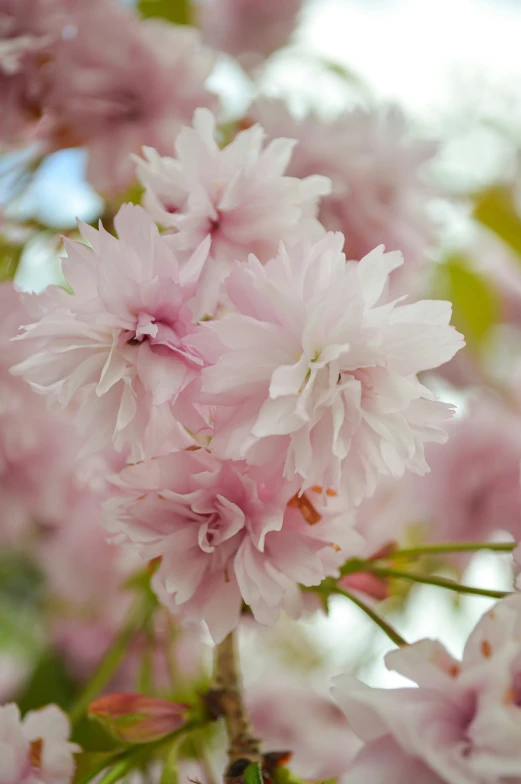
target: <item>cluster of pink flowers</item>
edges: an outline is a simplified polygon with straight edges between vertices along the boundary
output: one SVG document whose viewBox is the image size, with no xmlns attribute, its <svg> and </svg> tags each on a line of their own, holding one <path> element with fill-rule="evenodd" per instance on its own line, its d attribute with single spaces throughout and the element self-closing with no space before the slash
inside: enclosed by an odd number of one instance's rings
<svg viewBox="0 0 521 784">
<path fill-rule="evenodd" d="M 317 175 L 301 180 L 286 176 L 294 142 L 278 138 L 263 147 L 264 131 L 257 125 L 240 133 L 220 151 L 213 116 L 205 109 L 196 111 L 193 129 L 183 129 L 176 139 L 176 158 L 162 158 L 156 150 L 147 150 L 137 169 L 146 189 L 145 208 L 124 204 L 114 222 L 118 236 L 80 224 L 85 243 L 67 241 L 63 270 L 71 291 L 52 286 L 32 304 L 34 315 L 17 340 L 28 347 L 28 356 L 12 369 L 54 405 L 72 413 L 85 437 L 87 453 L 114 447 L 133 462 L 114 478 L 120 494 L 105 505 L 104 523 L 117 542 L 124 542 L 144 560 L 162 559 L 153 581 L 160 599 L 188 620 L 205 621 L 218 641 L 238 623 L 244 601 L 260 623 L 271 623 L 282 609 L 295 616 L 301 611 L 299 585 L 315 586 L 364 546 L 354 529 L 353 510 L 384 478 L 426 472 L 425 443 L 445 440 L 444 426 L 452 411 L 418 380 L 417 374 L 449 360 L 464 343 L 450 323 L 449 303 L 388 301 L 385 296 L 389 275 L 403 263 L 402 254 L 378 247 L 356 262 L 346 262 L 343 234 L 327 233 L 317 219 L 319 197 L 328 192 L 328 179 Z M 154 218 L 167 230 L 160 234 Z"/>
<path fill-rule="evenodd" d="M 217 107 L 217 97 L 206 89 L 205 82 L 213 67 L 215 55 L 202 47 L 199 33 L 194 28 L 170 25 L 157 20 L 140 20 L 135 13 L 115 0 L 94 0 L 86 4 L 79 0 L 3 0 L 0 4 L 0 97 L 4 109 L 0 123 L 0 142 L 11 144 L 29 138 L 40 140 L 46 151 L 65 147 L 87 145 L 89 152 L 88 177 L 97 189 L 105 193 L 117 192 L 132 182 L 133 170 L 129 155 L 138 152 L 143 144 L 149 144 L 166 153 L 181 126 L 188 121 L 197 106 Z"/>
<path fill-rule="evenodd" d="M 282 101 L 257 98 L 242 118 L 223 123 L 220 98 L 208 86 L 220 50 L 232 56 L 252 88 L 259 87 L 260 65 L 292 39 L 304 0 L 198 0 L 177 4 L 104 0 L 0 0 L 0 152 L 25 146 L 31 154 L 19 170 L 29 176 L 51 153 L 74 146 L 87 149 L 87 179 L 103 196 L 103 220 L 64 232 L 61 282 L 36 295 L 21 294 L 12 283 L 0 283 L 0 544 L 9 559 L 20 558 L 30 573 L 19 613 L 35 620 L 34 649 L 18 657 L 18 640 L 0 650 L 0 703 L 17 696 L 41 653 L 51 651 L 80 690 L 72 701 L 71 722 L 55 704 L 23 716 L 15 704 L 0 705 L 0 784 L 59 784 L 129 775 L 132 784 L 165 780 L 167 746 L 155 743 L 173 733 L 182 776 L 209 782 L 216 776 L 205 723 L 226 715 L 236 691 L 231 632 L 252 630 L 258 656 L 281 615 L 293 619 L 352 599 L 399 647 L 384 658 L 389 669 L 410 680 L 415 688 L 375 689 L 346 674 L 336 678 L 328 696 L 331 668 L 268 678 L 245 674 L 244 704 L 264 757 L 259 776 L 271 781 L 277 746 L 292 754 L 292 771 L 306 779 L 336 778 L 342 784 L 521 784 L 521 593 L 510 595 L 487 612 L 470 635 L 460 660 L 431 638 L 408 645 L 371 604 L 390 597 L 397 582 L 426 583 L 470 593 L 504 596 L 432 574 L 439 556 L 459 570 L 500 531 L 521 540 L 521 418 L 518 394 L 488 378 L 471 352 L 444 371 L 445 377 L 490 386 L 489 394 L 463 400 L 460 416 L 433 391 L 429 373 L 453 359 L 465 342 L 452 325 L 450 302 L 417 298 L 434 234 L 427 204 L 438 192 L 428 173 L 437 145 L 411 137 L 407 119 L 397 107 L 368 104 L 327 121 L 311 111 L 299 121 Z M 506 254 L 498 266 L 484 244 L 483 273 L 499 287 L 498 318 L 518 325 L 519 279 Z M 114 753 L 83 752 L 74 741 L 83 738 L 82 709 L 114 736 Z M 43 234 L 40 220 L 16 216 L 5 239 L 7 274 L 22 242 L 15 237 Z M 228 720 L 228 781 L 244 761 L 237 736 Z M 5 613 L 20 607 L 6 575 Z M 515 587 L 521 592 L 520 544 L 513 553 Z M 174 10 L 189 24 L 172 24 L 159 16 Z M 200 760 L 185 759 L 184 731 Z M 476 324 L 493 346 L 495 324 Z M 212 684 L 205 661 L 218 645 Z M 38 700 L 30 686 L 19 705 Z M 502 541 L 495 549 L 510 552 L 515 546 Z M 100 692 L 87 709 L 92 686 Z"/>
<path fill-rule="evenodd" d="M 386 655 L 386 666 L 417 684 L 418 688 L 373 689 L 346 675 L 337 677 L 334 682 L 333 694 L 345 713 L 353 730 L 365 743 L 349 770 L 348 783 L 399 784 L 406 781 L 418 784 L 513 784 L 520 780 L 521 754 L 519 743 L 521 720 L 521 596 L 515 595 L 501 601 L 482 618 L 468 639 L 461 662 L 451 656 L 438 641 L 423 640 Z"/>
</svg>

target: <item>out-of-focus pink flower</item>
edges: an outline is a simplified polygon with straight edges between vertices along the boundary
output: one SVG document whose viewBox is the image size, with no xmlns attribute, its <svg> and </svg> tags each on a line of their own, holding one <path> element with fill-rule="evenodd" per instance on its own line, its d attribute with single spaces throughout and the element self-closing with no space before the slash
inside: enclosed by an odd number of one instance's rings
<svg viewBox="0 0 521 784">
<path fill-rule="evenodd" d="M 291 244 L 303 238 L 317 239 L 324 231 L 316 219 L 319 198 L 330 190 L 326 177 L 312 176 L 301 180 L 284 175 L 295 143 L 289 139 L 276 139 L 263 149 L 265 134 L 260 126 L 255 126 L 238 134 L 232 142 L 221 150 L 217 144 L 215 119 L 209 111 L 201 109 L 194 114 L 194 128 L 183 128 L 175 143 L 177 158 L 161 157 L 154 149 L 144 148 L 145 160 L 138 160 L 137 175 L 146 189 L 145 206 L 160 224 L 175 231 L 170 240 L 180 249 L 192 250 L 208 235 L 212 237 L 211 253 L 201 280 L 197 297 L 202 315 L 213 312 L 219 298 L 221 283 L 229 272 L 234 260 L 244 260 L 253 252 L 263 263 L 275 254 L 280 241 Z"/>
<path fill-rule="evenodd" d="M 47 105 L 51 118 L 51 133 L 57 147 L 86 144 L 89 151 L 88 178 L 102 193 L 111 193 L 122 189 L 132 181 L 134 170 L 129 154 L 139 152 L 142 145 L 151 145 L 163 153 L 168 152 L 180 127 L 190 120 L 197 106 L 217 107 L 217 97 L 206 89 L 205 82 L 214 64 L 214 54 L 202 47 L 198 31 L 186 26 L 176 26 L 156 20 L 140 20 L 117 2 L 105 2 L 95 7 L 85 3 L 79 6 L 67 25 L 68 34 L 53 48 Z"/>
<path fill-rule="evenodd" d="M 418 688 L 373 689 L 346 675 L 334 679 L 333 694 L 346 715 L 353 730 L 366 744 L 347 773 L 349 784 L 401 784 L 406 781 L 422 784 L 495 784 L 518 781 L 521 768 L 521 748 L 519 742 L 521 727 L 521 596 L 515 595 L 501 601 L 482 618 L 468 639 L 461 662 L 453 658 L 439 642 L 424 640 L 386 655 L 387 667 L 418 683 Z"/>
<path fill-rule="evenodd" d="M 3 111 L 0 120 L 0 140 L 20 144 L 26 129 L 38 122 L 35 132 L 48 149 L 86 145 L 89 151 L 88 177 L 96 188 L 107 194 L 123 190 L 133 179 L 134 168 L 130 156 L 147 143 L 165 154 L 170 150 L 176 134 L 198 106 L 218 107 L 218 98 L 206 89 L 205 84 L 214 63 L 215 55 L 202 47 L 198 30 L 184 26 L 180 27 L 154 20 L 140 20 L 135 13 L 115 0 L 2 0 L 0 4 L 0 92 Z"/>
<path fill-rule="evenodd" d="M 272 623 L 282 609 L 294 615 L 300 612 L 299 583 L 307 586 L 319 584 L 325 576 L 334 574 L 349 552 L 349 547 L 358 547 L 358 538 L 350 531 L 349 518 L 315 519 L 311 525 L 301 513 L 302 500 L 286 506 L 299 486 L 273 478 L 263 481 L 244 464 L 221 461 L 203 449 L 181 451 L 153 461 L 128 467 L 122 471 L 117 481 L 126 494 L 104 504 L 104 525 L 121 541 L 126 541 L 147 561 L 161 557 L 161 562 L 152 583 L 162 601 L 189 621 L 206 621 L 215 641 L 221 641 L 238 622 L 243 601 L 249 605 L 256 620 L 264 624 Z"/>
<path fill-rule="evenodd" d="M 250 464 L 280 464 L 286 478 L 301 477 L 305 487 L 317 485 L 336 490 L 341 486 L 348 489 L 350 504 L 373 492 L 380 475 L 401 476 L 407 468 L 422 475 L 428 469 L 423 452 L 424 442 L 445 440 L 443 424 L 452 411 L 419 382 L 415 374 L 449 360 L 463 344 L 461 336 L 449 324 L 452 307 L 447 302 L 423 301 L 408 305 L 378 304 L 390 272 L 403 262 L 400 252 L 385 254 L 381 245 L 357 263 L 345 263 L 342 234 L 329 233 L 317 243 L 280 250 L 279 255 L 263 266 L 254 256 L 235 266 L 227 282 L 227 293 L 238 313 L 201 325 L 189 341 L 200 350 L 210 365 L 202 371 L 203 400 L 219 407 L 214 411 L 215 429 L 211 448 L 229 459 L 246 459 Z"/>
<path fill-rule="evenodd" d="M 312 114 L 300 121 L 294 118 L 282 101 L 261 101 L 251 107 L 252 118 L 263 125 L 270 137 L 287 136 L 299 140 L 287 172 L 293 176 L 304 177 L 318 173 L 328 176 L 332 182 L 332 193 L 322 201 L 319 218 L 328 231 L 341 231 L 345 236 L 344 250 L 348 259 L 360 259 L 381 243 L 389 250 L 402 250 L 406 263 L 390 279 L 392 295 L 410 293 L 414 278 L 423 262 L 434 235 L 431 221 L 425 207 L 435 193 L 424 177 L 423 166 L 434 154 L 435 148 L 432 143 L 413 139 L 406 119 L 398 108 L 353 110 L 332 121 L 326 121 Z"/>
<path fill-rule="evenodd" d="M 11 339 L 30 318 L 20 295 L 10 283 L 0 283 L 0 504 L 1 508 L 0 541 L 5 544 L 20 546 L 27 536 L 39 527 L 55 526 L 61 521 L 68 504 L 69 481 L 74 469 L 73 464 L 80 445 L 70 421 L 59 413 L 50 412 L 46 407 L 45 401 L 33 392 L 25 381 L 9 374 L 10 366 L 27 358 L 29 354 L 28 345 Z"/>
<path fill-rule="evenodd" d="M 296 26 L 302 5 L 302 0 L 234 0 L 197 0 L 198 22 L 202 30 L 204 40 L 213 48 L 224 51 L 236 57 L 245 68 L 253 68 L 286 43 Z"/>
<path fill-rule="evenodd" d="M 81 749 L 77 745 L 68 742 L 70 731 L 68 718 L 57 706 L 50 705 L 38 711 L 29 712 L 22 721 L 19 709 L 15 704 L 0 705 L 0 784 L 70 784 L 74 775 L 75 765 L 73 754 Z"/>
<path fill-rule="evenodd" d="M 186 724 L 187 706 L 154 697 L 148 697 L 140 694 L 126 693 L 111 693 L 95 700 L 89 707 L 88 714 L 99 721 L 115 736 L 128 743 L 147 743 L 161 738 L 173 732 Z"/>
<path fill-rule="evenodd" d="M 38 0 L 0 0 L 0 102 L 2 109 L 0 116 L 0 144 L 15 145 L 27 140 L 30 128 L 38 122 L 42 113 L 42 85 L 39 64 L 44 50 L 51 40 L 45 29 L 43 4 Z"/>
<path fill-rule="evenodd" d="M 208 253 L 208 243 L 203 243 L 187 263 L 181 266 L 175 253 L 160 235 L 152 219 L 140 206 L 123 205 L 115 219 L 119 240 L 100 228 L 99 232 L 83 224 L 80 230 L 93 247 L 65 240 L 68 257 L 64 263 L 64 273 L 74 293 L 70 294 L 60 287 L 50 287 L 39 299 L 45 314 L 40 320 L 27 326 L 21 338 L 31 344 L 33 353 L 11 372 L 24 376 L 36 392 L 48 395 L 57 406 L 74 409 L 81 432 L 88 438 L 85 449 L 98 450 L 111 441 L 120 452 L 128 443 L 137 459 L 177 445 L 182 439 L 174 414 L 180 415 L 183 424 L 195 431 L 204 424 L 193 404 L 191 387 L 197 378 L 203 361 L 198 353 L 185 344 L 185 338 L 192 328 L 192 313 L 186 304 L 195 291 L 196 280 Z"/>
<path fill-rule="evenodd" d="M 340 777 L 348 767 L 361 744 L 350 730 L 349 725 L 339 708 L 329 699 L 314 691 L 307 680 L 302 682 L 286 677 L 265 680 L 246 690 L 246 703 L 254 731 L 261 737 L 267 749 L 292 751 L 290 767 L 293 773 L 306 779 L 319 780 Z"/>
<path fill-rule="evenodd" d="M 521 276 L 517 254 L 513 251 L 495 235 L 485 229 L 478 232 L 475 242 L 468 248 L 467 253 L 469 259 L 476 270 L 487 278 L 498 298 L 501 311 L 501 320 L 506 323 L 511 323 L 519 326 L 521 322 Z"/>
<path fill-rule="evenodd" d="M 426 452 L 431 471 L 427 476 L 416 481 L 414 488 L 416 498 L 423 511 L 419 522 L 429 523 L 427 535 L 431 541 L 487 541 L 495 531 L 509 531 L 516 540 L 521 540 L 521 492 L 520 475 L 521 447 L 521 419 L 492 398 L 482 397 L 474 402 L 468 415 L 450 423 L 448 446 L 432 445 Z"/>
<path fill-rule="evenodd" d="M 382 478 L 373 496 L 364 500 L 357 511 L 356 527 L 364 539 L 365 544 L 362 557 L 369 558 L 391 551 L 398 546 L 412 545 L 410 534 L 417 535 L 417 528 L 422 523 L 425 512 L 424 506 L 419 502 L 413 489 L 416 479 L 407 473 L 400 479 Z"/>
</svg>

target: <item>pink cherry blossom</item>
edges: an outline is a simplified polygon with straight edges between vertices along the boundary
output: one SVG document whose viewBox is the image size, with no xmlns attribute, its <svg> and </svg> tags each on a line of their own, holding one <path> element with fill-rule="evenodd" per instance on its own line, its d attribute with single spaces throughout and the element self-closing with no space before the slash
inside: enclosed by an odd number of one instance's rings
<svg viewBox="0 0 521 784">
<path fill-rule="evenodd" d="M 0 0 L 0 96 L 3 110 L 0 120 L 0 140 L 3 144 L 18 145 L 38 138 L 45 141 L 50 125 L 48 115 L 48 96 L 51 85 L 52 67 L 60 41 L 72 31 L 77 20 L 77 14 L 82 4 L 81 0 Z M 91 0 L 89 7 L 90 15 L 99 18 L 99 12 L 117 9 L 117 5 L 111 0 Z"/>
<path fill-rule="evenodd" d="M 414 486 L 417 482 L 416 477 L 406 473 L 402 478 L 397 480 L 390 478 L 383 478 L 379 481 L 377 489 L 373 496 L 364 500 L 357 511 L 356 527 L 363 537 L 365 542 L 363 555 L 370 558 L 376 553 L 400 546 L 411 544 L 410 537 L 416 535 L 418 526 L 422 521 L 425 514 L 424 506 L 417 497 L 414 491 Z"/>
<path fill-rule="evenodd" d="M 128 467 L 121 472 L 118 483 L 126 493 L 104 504 L 105 527 L 120 541 L 128 542 L 147 561 L 161 557 L 161 563 L 153 579 L 155 589 L 162 601 L 188 621 L 206 621 L 215 641 L 221 641 L 238 623 L 243 601 L 249 605 L 256 620 L 263 624 L 271 624 L 282 609 L 292 614 L 300 613 L 300 596 L 297 583 L 317 586 L 326 575 L 334 574 L 350 549 L 358 547 L 358 537 L 351 532 L 348 516 L 320 520 L 319 513 L 309 523 L 301 512 L 303 501 L 286 506 L 299 487 L 271 477 L 267 482 L 249 470 L 245 464 L 221 461 L 203 449 L 181 451 L 153 461 Z"/>
<path fill-rule="evenodd" d="M 10 374 L 9 369 L 13 364 L 25 360 L 29 355 L 27 343 L 12 340 L 21 325 L 30 318 L 20 295 L 10 283 L 5 282 L 0 285 L 0 503 L 2 510 L 0 530 L 0 540 L 4 546 L 18 546 L 39 527 L 54 527 L 62 520 L 68 505 L 68 496 L 71 473 L 76 454 L 81 445 L 68 418 L 59 412 L 49 412 L 44 400 L 33 392 L 25 381 Z"/>
<path fill-rule="evenodd" d="M 327 178 L 313 175 L 302 180 L 283 175 L 289 163 L 294 145 L 290 139 L 275 139 L 263 149 L 265 134 L 260 126 L 255 126 L 238 134 L 230 144 L 220 150 L 217 142 L 215 119 L 208 110 L 200 109 L 194 113 L 194 128 L 183 128 L 175 143 L 176 158 L 161 157 L 154 149 L 144 148 L 145 160 L 138 160 L 137 175 L 146 189 L 145 206 L 159 223 L 173 231 L 172 240 L 177 248 L 192 250 L 209 234 L 212 238 L 211 255 L 202 276 L 198 298 L 202 314 L 212 312 L 219 298 L 221 283 L 229 272 L 233 261 L 246 259 L 249 253 L 255 253 L 263 263 L 276 253 L 279 241 L 291 243 L 303 238 L 317 239 L 324 231 L 316 219 L 319 198 L 330 190 Z"/>
<path fill-rule="evenodd" d="M 73 754 L 81 749 L 77 745 L 68 742 L 70 730 L 67 716 L 57 707 L 51 704 L 40 710 L 29 712 L 22 721 L 18 706 L 14 704 L 0 705 L 0 784 L 70 784 L 74 775 L 75 765 Z"/>
<path fill-rule="evenodd" d="M 36 392 L 48 395 L 57 406 L 74 410 L 82 433 L 87 437 L 86 449 L 98 450 L 112 440 L 119 452 L 129 443 L 137 459 L 184 441 L 173 413 L 180 414 L 184 425 L 195 431 L 204 422 L 194 407 L 191 388 L 198 376 L 202 362 L 200 355 L 185 344 L 185 338 L 192 328 L 192 314 L 187 303 L 195 291 L 195 284 L 208 250 L 208 243 L 203 243 L 188 261 L 181 266 L 175 253 L 160 235 L 150 216 L 140 207 L 124 204 L 115 219 L 119 240 L 100 228 L 99 232 L 80 223 L 82 233 L 92 246 L 65 240 L 68 257 L 64 263 L 64 273 L 74 293 L 70 294 L 60 287 L 52 287 L 36 299 L 45 313 L 40 320 L 26 327 L 22 339 L 31 342 L 33 354 L 11 371 L 24 376 Z"/>
<path fill-rule="evenodd" d="M 433 156 L 436 147 L 431 143 L 414 139 L 407 119 L 397 107 L 382 109 L 357 109 L 326 122 L 314 113 L 299 121 L 292 115 L 282 101 L 260 101 L 252 106 L 252 118 L 263 125 L 270 137 L 287 136 L 299 140 L 287 172 L 293 176 L 304 177 L 317 173 L 326 175 L 332 180 L 332 193 L 322 201 L 319 218 L 328 231 L 341 231 L 345 236 L 344 250 L 348 259 L 360 259 L 381 243 L 389 250 L 402 250 L 406 263 L 394 272 L 390 280 L 393 294 L 411 293 L 411 286 L 417 286 L 416 277 L 434 237 L 433 226 L 426 209 L 429 200 L 435 195 L 435 190 L 425 178 L 424 166 Z"/>
<path fill-rule="evenodd" d="M 341 776 L 348 767 L 361 744 L 350 730 L 347 720 L 334 702 L 313 689 L 307 678 L 300 680 L 286 672 L 283 677 L 264 679 L 245 690 L 246 703 L 255 733 L 262 738 L 267 749 L 287 750 L 293 752 L 289 768 L 297 776 L 318 781 Z"/>
<path fill-rule="evenodd" d="M 393 303 L 378 305 L 389 274 L 402 263 L 401 253 L 385 254 L 381 245 L 358 263 L 346 263 L 342 249 L 344 236 L 330 233 L 315 244 L 304 244 L 289 250 L 281 246 L 278 256 L 263 266 L 253 255 L 246 263 L 236 264 L 227 282 L 227 293 L 238 313 L 202 325 L 189 342 L 204 354 L 210 366 L 202 371 L 203 400 L 216 406 L 212 449 L 230 459 L 246 459 L 250 464 L 280 464 L 286 478 L 300 477 L 305 487 L 348 488 L 351 504 L 372 493 L 380 475 L 401 476 L 406 469 L 422 474 L 428 470 L 423 453 L 424 442 L 445 440 L 442 426 L 452 411 L 419 382 L 415 374 L 445 362 L 464 344 L 460 335 L 448 325 L 452 308 L 448 302 L 423 301 L 407 305 Z"/>
<path fill-rule="evenodd" d="M 214 55 L 202 47 L 199 34 L 195 29 L 185 26 L 176 26 L 156 20 L 141 20 L 129 9 L 123 8 L 119 2 L 105 2 L 98 4 L 80 4 L 66 21 L 67 34 L 53 47 L 46 104 L 52 123 L 51 133 L 57 147 L 86 144 L 89 150 L 88 177 L 97 189 L 109 194 L 127 186 L 133 180 L 133 166 L 129 155 L 138 152 L 143 144 L 148 144 L 165 153 L 170 149 L 176 134 L 198 106 L 217 108 L 217 97 L 206 89 L 205 82 L 213 67 Z"/>
<path fill-rule="evenodd" d="M 198 106 L 218 107 L 218 97 L 207 90 L 204 84 L 214 65 L 215 55 L 202 47 L 199 32 L 187 26 L 175 26 L 156 20 L 141 20 L 134 12 L 115 0 L 2 0 L 0 7 L 0 95 L 4 109 L 0 123 L 0 140 L 19 144 L 30 127 L 47 149 L 86 145 L 89 151 L 87 175 L 96 188 L 108 194 L 122 190 L 132 182 L 134 170 L 129 154 L 138 152 L 143 144 L 149 144 L 164 153 L 170 150 L 176 134 Z"/>
<path fill-rule="evenodd" d="M 421 784 L 501 784 L 518 782 L 521 769 L 521 748 L 519 743 L 521 724 L 521 596 L 515 595 L 501 601 L 482 618 L 468 639 L 461 662 L 453 658 L 438 641 L 424 640 L 386 655 L 387 667 L 418 683 L 418 688 L 373 689 L 346 675 L 334 679 L 333 694 L 345 713 L 354 731 L 366 744 L 349 770 L 348 781 L 353 784 L 370 781 L 374 784 L 401 784 L 406 781 Z"/>
<path fill-rule="evenodd" d="M 421 509 L 417 522 L 429 522 L 428 537 L 431 541 L 485 541 L 498 531 L 508 531 L 517 540 L 521 539 L 521 487 L 520 478 L 521 446 L 521 419 L 493 398 L 484 396 L 473 401 L 468 414 L 450 424 L 448 446 L 433 445 L 428 448 L 426 456 L 432 472 L 415 483 L 414 494 Z"/>
<path fill-rule="evenodd" d="M 0 0 L 0 99 L 2 110 L 0 117 L 0 144 L 18 144 L 28 138 L 30 129 L 40 118 L 42 111 L 42 81 L 38 64 L 39 56 L 50 41 L 44 22 L 42 3 L 38 0 Z"/>
<path fill-rule="evenodd" d="M 245 68 L 253 68 L 286 43 L 296 25 L 303 0 L 264 0 L 260 3 L 256 0 L 199 0 L 197 8 L 198 12 L 198 22 L 205 40 L 215 49 L 220 49 L 236 57 Z"/>
</svg>

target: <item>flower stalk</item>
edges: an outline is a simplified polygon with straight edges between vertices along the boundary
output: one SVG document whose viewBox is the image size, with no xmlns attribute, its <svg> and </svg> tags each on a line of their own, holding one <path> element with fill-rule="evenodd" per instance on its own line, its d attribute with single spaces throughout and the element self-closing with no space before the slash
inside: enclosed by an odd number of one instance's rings
<svg viewBox="0 0 521 784">
<path fill-rule="evenodd" d="M 508 596 L 511 592 L 502 591 L 490 589 L 484 589 L 459 583 L 454 580 L 441 577 L 434 575 L 427 575 L 420 573 L 404 571 L 395 569 L 376 567 L 366 569 L 378 576 L 410 581 L 412 582 L 440 587 L 459 593 L 465 594 L 482 596 L 490 598 L 500 599 Z"/>
<path fill-rule="evenodd" d="M 224 777 L 225 784 L 230 784 L 237 779 L 237 774 L 241 774 L 250 763 L 262 763 L 262 755 L 260 749 L 259 741 L 253 736 L 244 704 L 235 635 L 231 633 L 215 648 L 214 679 L 214 687 L 210 693 L 212 708 L 216 713 L 224 718 L 228 737 L 228 764 Z"/>
<path fill-rule="evenodd" d="M 74 727 L 84 718 L 91 703 L 101 692 L 117 671 L 127 653 L 134 636 L 139 632 L 150 609 L 145 607 L 140 599 L 130 610 L 120 632 L 78 697 L 69 712 L 70 721 Z"/>
</svg>

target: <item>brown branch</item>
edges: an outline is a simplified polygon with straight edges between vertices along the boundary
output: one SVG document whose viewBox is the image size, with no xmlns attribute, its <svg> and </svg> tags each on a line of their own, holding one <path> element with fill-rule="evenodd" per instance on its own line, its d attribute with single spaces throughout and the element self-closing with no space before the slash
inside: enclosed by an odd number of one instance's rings
<svg viewBox="0 0 521 784">
<path fill-rule="evenodd" d="M 224 777 L 227 784 L 238 780 L 246 766 L 254 761 L 262 764 L 262 757 L 259 742 L 252 734 L 243 700 L 241 679 L 237 662 L 236 641 L 232 632 L 216 647 L 214 669 L 214 686 L 209 696 L 213 705 L 214 712 L 223 717 L 225 721 L 228 737 L 228 766 Z"/>
</svg>

